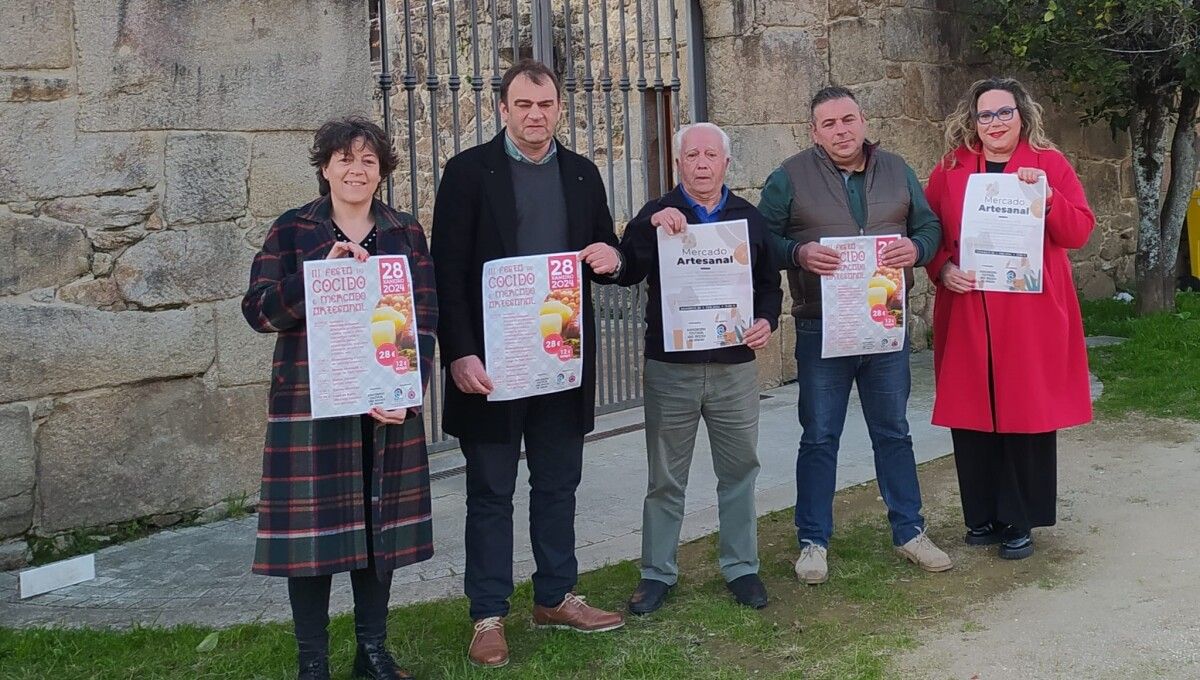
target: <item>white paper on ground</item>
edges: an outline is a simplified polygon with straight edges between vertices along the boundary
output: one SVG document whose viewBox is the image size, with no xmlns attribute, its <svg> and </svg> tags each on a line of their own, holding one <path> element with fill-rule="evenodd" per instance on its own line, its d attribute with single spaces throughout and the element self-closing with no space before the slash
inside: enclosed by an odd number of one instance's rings
<svg viewBox="0 0 1200 680">
<path fill-rule="evenodd" d="M 22 571 L 19 575 L 20 598 L 24 599 L 90 580 L 95 578 L 94 554 L 89 554 Z"/>
</svg>

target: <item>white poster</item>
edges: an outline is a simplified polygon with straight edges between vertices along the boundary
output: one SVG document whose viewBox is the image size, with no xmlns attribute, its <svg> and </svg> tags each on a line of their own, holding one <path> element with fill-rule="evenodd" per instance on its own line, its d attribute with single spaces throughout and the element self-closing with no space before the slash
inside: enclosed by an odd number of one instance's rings
<svg viewBox="0 0 1200 680">
<path fill-rule="evenodd" d="M 834 274 L 821 277 L 823 337 L 822 358 L 884 353 L 898 351 L 904 347 L 906 311 L 906 284 L 903 268 L 879 266 L 879 254 L 886 245 L 898 240 L 900 236 L 863 236 L 839 238 L 821 238 L 820 243 L 839 252 L 841 259 L 839 267 Z"/>
<path fill-rule="evenodd" d="M 746 220 L 690 225 L 681 233 L 669 234 L 663 229 L 657 229 L 664 350 L 668 352 L 706 350 L 744 344 L 744 334 L 753 323 L 753 280 L 749 249 L 748 224 Z"/>
<path fill-rule="evenodd" d="M 1040 293 L 1042 289 L 1045 203 L 1047 185 L 1044 177 L 1035 184 L 1023 182 L 1013 173 L 981 173 L 970 176 L 966 190 L 960 238 L 959 267 L 965 272 L 975 272 L 977 290 L 995 292 Z"/>
<path fill-rule="evenodd" d="M 497 259 L 484 264 L 482 281 L 486 371 L 494 386 L 487 401 L 503 401 L 573 389 L 581 386 L 583 377 L 583 315 L 581 265 L 576 252 Z"/>
<path fill-rule="evenodd" d="M 304 262 L 304 275 L 311 414 L 314 419 L 367 413 L 374 405 L 389 410 L 421 405 L 423 396 L 411 275 L 408 259 L 401 255 L 372 256 L 365 263 L 348 258 Z"/>
</svg>

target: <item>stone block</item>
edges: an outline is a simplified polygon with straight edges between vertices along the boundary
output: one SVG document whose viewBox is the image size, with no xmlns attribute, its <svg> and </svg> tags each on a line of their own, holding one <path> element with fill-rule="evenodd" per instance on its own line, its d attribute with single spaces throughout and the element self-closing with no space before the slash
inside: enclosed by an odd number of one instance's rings
<svg viewBox="0 0 1200 680">
<path fill-rule="evenodd" d="M 744 34 L 753 26 L 755 15 L 755 4 L 753 0 L 700 0 L 703 20 L 705 38 L 723 37 Z"/>
<path fill-rule="evenodd" d="M 15 75 L 11 74 L 0 76 L 0 101 L 17 102 L 44 101 L 54 101 L 66 98 L 72 94 L 71 81 L 66 78 L 53 76 L 29 75 Z"/>
<path fill-rule="evenodd" d="M 45 305 L 25 303 L 0 303 L 0 403 L 147 380 L 204 373 L 212 365 L 215 349 L 212 313 L 210 309 L 192 308 L 151 313 L 139 312 L 111 313 L 64 305 Z"/>
<path fill-rule="evenodd" d="M 779 386 L 782 382 L 781 378 L 782 372 L 781 364 L 782 354 L 780 338 L 777 334 L 773 334 L 767 346 L 755 353 L 759 379 L 760 389 L 765 390 Z"/>
<path fill-rule="evenodd" d="M 906 63 L 900 66 L 904 84 L 903 106 L 896 111 L 907 117 L 919 120 L 928 120 L 941 123 L 954 111 L 960 98 L 966 93 L 977 74 L 972 71 L 958 67 L 936 66 L 917 63 Z"/>
<path fill-rule="evenodd" d="M 308 163 L 308 153 L 312 143 L 313 135 L 308 133 L 288 132 L 260 133 L 253 137 L 249 182 L 249 208 L 253 215 L 273 218 L 292 208 L 305 204 L 317 196 L 317 185 L 314 168 Z"/>
<path fill-rule="evenodd" d="M 1120 182 L 1120 171 L 1118 166 L 1109 163 L 1090 161 L 1080 161 L 1075 168 L 1089 202 L 1090 206 L 1097 216 L 1106 216 L 1118 213 L 1121 209 Z"/>
<path fill-rule="evenodd" d="M 874 81 L 884 77 L 884 64 L 881 47 L 881 29 L 879 24 L 859 18 L 833 22 L 829 26 L 830 80 L 844 86 Z"/>
<path fill-rule="evenodd" d="M 30 563 L 32 559 L 32 554 L 26 541 L 22 539 L 0 542 L 0 571 L 7 571 L 21 569 Z"/>
<path fill-rule="evenodd" d="M 151 192 L 141 192 L 125 195 L 81 196 L 55 199 L 41 206 L 41 214 L 63 221 L 95 228 L 121 228 L 143 223 L 158 207 L 158 196 Z"/>
<path fill-rule="evenodd" d="M 33 511 L 36 458 L 30 409 L 20 403 L 0 407 L 0 537 L 13 536 L 24 532 L 29 528 Z"/>
<path fill-rule="evenodd" d="M 75 132 L 76 105 L 73 99 L 55 102 L 0 103 L 0 158 L 5 159 L 0 171 L 0 202 L 53 198 L 66 195 L 104 194 L 125 192 L 156 185 L 161 174 L 162 144 L 155 136 L 143 133 L 80 134 Z"/>
<path fill-rule="evenodd" d="M 186 223 L 215 222 L 239 217 L 245 213 L 247 204 L 247 179 L 249 171 L 250 142 L 242 135 L 214 133 L 170 133 L 166 142 L 164 216 L 168 224 L 172 226 Z"/>
<path fill-rule="evenodd" d="M 5 0 L 0 6 L 0 63 L 0 69 L 48 69 L 69 68 L 72 64 L 72 0 Z"/>
<path fill-rule="evenodd" d="M 241 299 L 223 301 L 215 305 L 218 380 L 221 387 L 269 382 L 270 373 L 276 334 L 258 333 L 251 329 L 241 313 Z"/>
<path fill-rule="evenodd" d="M 957 55 L 952 50 L 954 45 L 965 42 L 959 34 L 962 29 L 955 26 L 953 15 L 916 9 L 902 8 L 889 8 L 883 13 L 882 44 L 883 58 L 889 61 L 920 62 L 931 64 L 941 64 L 954 60 Z"/>
<path fill-rule="evenodd" d="M 797 364 L 795 356 L 796 332 L 794 320 L 786 306 L 780 320 L 777 332 L 780 338 L 781 352 L 781 380 L 786 383 L 796 380 L 797 374 Z"/>
<path fill-rule="evenodd" d="M 732 189 L 760 188 L 767 177 L 785 159 L 810 145 L 808 138 L 800 138 L 799 126 L 771 124 L 773 125 L 724 126 L 725 131 L 730 135 L 733 152 L 731 166 L 726 182 Z"/>
<path fill-rule="evenodd" d="M 877 118 L 894 116 L 902 109 L 904 100 L 909 95 L 900 79 L 890 80 L 879 80 L 850 87 L 859 103 L 866 118 L 870 121 Z"/>
<path fill-rule="evenodd" d="M 119 7 L 110 0 L 77 0 L 74 12 L 88 21 L 79 21 L 76 33 L 79 79 L 90 86 L 81 95 L 80 128 L 87 130 L 139 129 L 205 129 L 210 130 L 313 129 L 327 118 L 354 113 L 371 113 L 374 74 L 367 42 L 368 6 L 357 2 L 293 2 L 289 0 L 219 1 L 183 4 L 172 0 L 124 0 Z"/>
<path fill-rule="evenodd" d="M 95 308 L 109 308 L 123 301 L 115 281 L 110 277 L 83 279 L 64 286 L 58 292 L 59 299 L 65 302 Z"/>
<path fill-rule="evenodd" d="M 847 17 L 857 17 L 863 14 L 862 0 L 830 0 L 828 4 L 828 11 L 830 20 Z"/>
<path fill-rule="evenodd" d="M 705 48 L 707 62 L 708 110 L 711 120 L 720 124 L 792 123 L 809 120 L 808 103 L 814 93 L 826 84 L 826 48 L 818 48 L 819 33 L 797 28 L 775 28 L 753 35 L 707 40 Z"/>
<path fill-rule="evenodd" d="M 6 254 L 0 261 L 0 295 L 14 295 L 40 288 L 58 286 L 73 280 L 90 270 L 91 246 L 84 231 L 78 227 L 49 220 L 15 215 L 0 214 L 0 250 Z"/>
<path fill-rule="evenodd" d="M 759 26 L 769 27 L 774 26 L 808 27 L 823 23 L 827 17 L 826 3 L 809 0 L 777 0 L 763 1 L 755 2 L 755 23 Z"/>
<path fill-rule="evenodd" d="M 249 267 L 254 253 L 248 246 L 236 226 L 229 223 L 198 225 L 183 231 L 171 230 L 152 233 L 130 247 L 117 260 L 112 274 L 124 299 L 145 307 L 151 307 L 226 299 L 244 293 L 249 279 Z"/>
<path fill-rule="evenodd" d="M 880 120 L 871 120 L 867 138 L 881 143 L 883 149 L 899 154 L 913 169 L 918 177 L 927 177 L 933 167 L 943 154 L 944 146 L 944 136 L 939 126 L 929 121 L 919 121 L 903 118 L 888 118 Z"/>
<path fill-rule="evenodd" d="M 87 396 L 60 400 L 46 422 L 39 427 L 37 437 L 40 455 L 39 500 L 39 528 L 46 532 L 125 521 L 146 516 L 205 508 L 224 498 L 249 493 L 258 487 L 265 424 L 266 386 L 207 390 L 201 380 L 179 380 L 145 384 Z"/>
</svg>

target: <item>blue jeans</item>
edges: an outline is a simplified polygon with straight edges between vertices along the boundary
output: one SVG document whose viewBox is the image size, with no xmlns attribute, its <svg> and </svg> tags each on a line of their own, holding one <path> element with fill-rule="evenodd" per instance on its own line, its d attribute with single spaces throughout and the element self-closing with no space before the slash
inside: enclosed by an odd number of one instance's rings
<svg viewBox="0 0 1200 680">
<path fill-rule="evenodd" d="M 821 359 L 822 336 L 820 320 L 798 319 L 796 344 L 797 378 L 799 388 L 798 413 L 802 431 L 796 464 L 797 498 L 795 513 L 798 540 L 827 547 L 833 528 L 832 506 L 836 483 L 837 455 L 846 417 L 851 386 L 856 382 L 874 453 L 874 461 L 879 490 L 886 505 L 894 544 L 899 546 L 914 538 L 924 527 L 918 478 L 906 412 L 911 383 L 907 338 L 902 351 L 881 354 Z"/>
</svg>

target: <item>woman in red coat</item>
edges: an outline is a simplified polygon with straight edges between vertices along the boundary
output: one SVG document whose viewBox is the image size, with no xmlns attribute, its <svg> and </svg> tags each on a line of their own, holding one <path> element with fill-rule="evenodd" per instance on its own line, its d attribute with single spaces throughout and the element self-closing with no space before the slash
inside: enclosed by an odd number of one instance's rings
<svg viewBox="0 0 1200 680">
<path fill-rule="evenodd" d="M 1001 558 L 1023 559 L 1034 552 L 1030 529 L 1056 522 L 1056 431 L 1091 421 L 1089 378 L 1082 322 L 1067 251 L 1084 247 L 1096 222 L 1076 173 L 1063 155 L 1046 139 L 1042 126 L 1042 109 L 1016 79 L 993 78 L 976 82 L 946 124 L 949 152 L 933 171 L 925 194 L 943 224 L 942 246 L 926 268 L 936 288 L 933 325 L 936 384 L 933 424 L 951 428 L 968 545 L 1000 544 Z M 959 269 L 959 244 L 966 186 L 971 174 L 1013 172 L 1025 183 L 1047 179 L 1042 293 L 1034 294 L 976 291 L 974 273 Z"/>
</svg>

